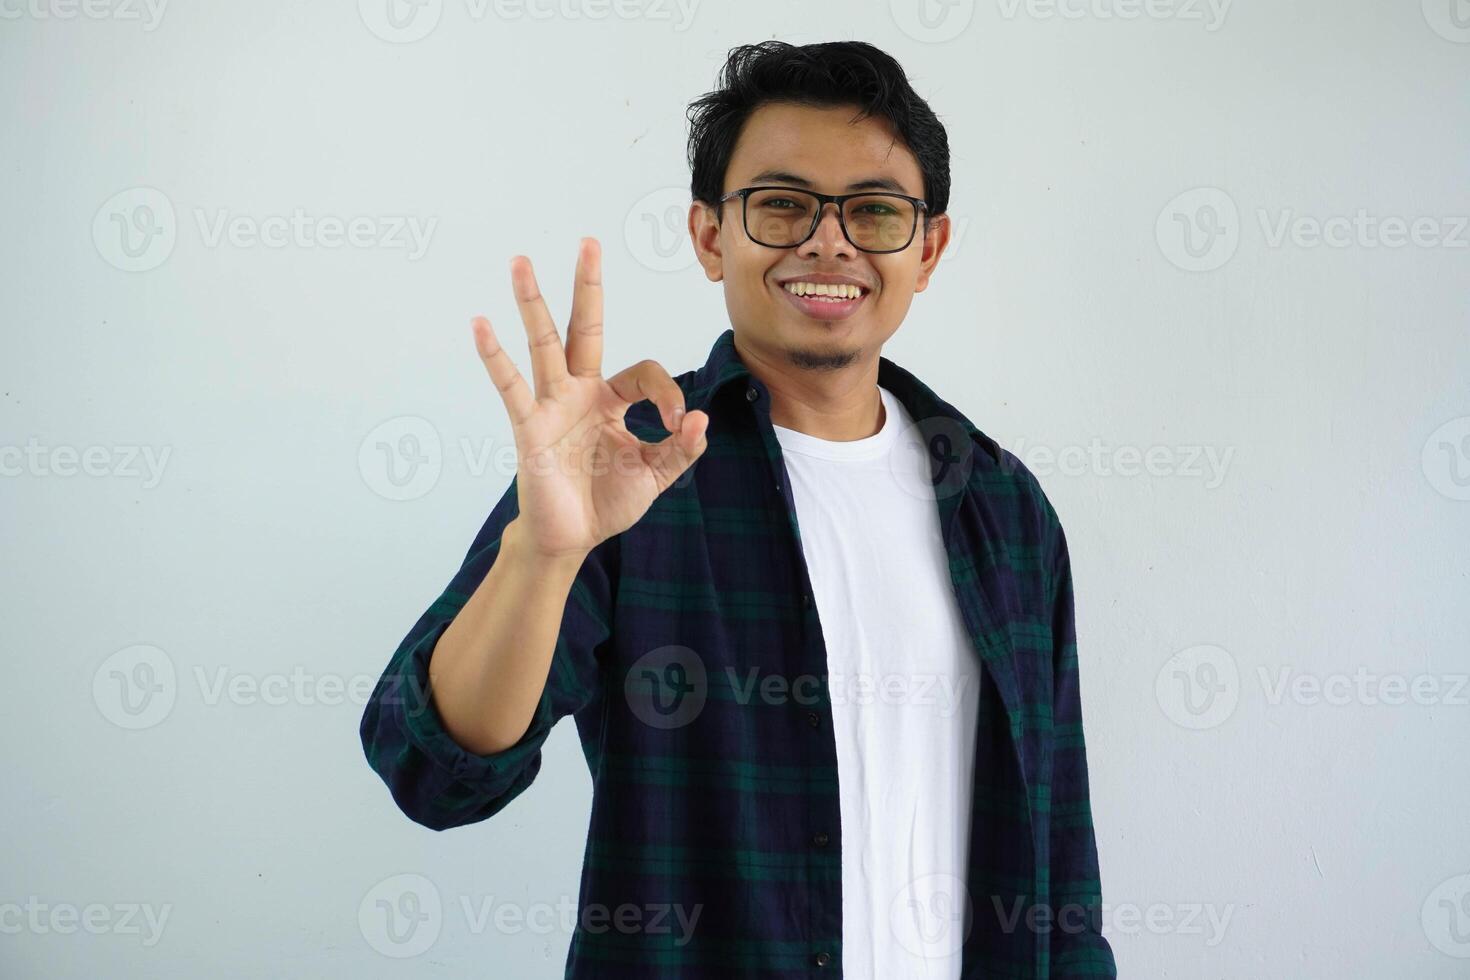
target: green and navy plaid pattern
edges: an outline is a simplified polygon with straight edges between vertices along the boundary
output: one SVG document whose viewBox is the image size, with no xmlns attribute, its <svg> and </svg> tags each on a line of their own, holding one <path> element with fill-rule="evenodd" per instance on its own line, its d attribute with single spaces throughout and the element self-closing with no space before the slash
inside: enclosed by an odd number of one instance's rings
<svg viewBox="0 0 1470 980">
<path fill-rule="evenodd" d="M 741 363 L 729 328 L 714 343 L 705 366 L 676 377 L 689 408 L 708 411 L 707 450 L 634 526 L 596 547 L 581 567 L 567 604 L 544 693 L 529 729 L 517 744 L 491 756 L 469 753 L 450 738 L 427 691 L 427 663 L 436 641 L 495 561 L 502 530 L 518 511 L 515 480 L 490 513 L 454 578 L 398 645 L 363 714 L 359 731 L 367 758 L 407 817 L 436 831 L 474 823 L 499 813 L 536 779 L 547 733 L 566 714 L 574 718 L 595 788 L 579 900 L 564 976 L 581 980 L 835 977 L 841 975 L 841 847 L 837 763 L 824 639 L 801 546 L 794 501 L 769 413 L 769 390 Z M 1089 798 L 1068 551 L 1058 517 L 1029 470 L 911 374 L 881 356 L 878 381 L 905 405 L 931 454 L 932 486 L 956 598 L 984 675 L 979 697 L 968 866 L 953 871 L 963 903 L 963 978 L 1116 977 L 1113 952 L 1100 930 L 1101 889 Z M 651 401 L 630 407 L 626 426 L 646 441 L 667 435 Z M 692 929 L 671 928 L 674 909 L 698 913 Z M 619 906 L 640 910 L 619 927 Z"/>
</svg>

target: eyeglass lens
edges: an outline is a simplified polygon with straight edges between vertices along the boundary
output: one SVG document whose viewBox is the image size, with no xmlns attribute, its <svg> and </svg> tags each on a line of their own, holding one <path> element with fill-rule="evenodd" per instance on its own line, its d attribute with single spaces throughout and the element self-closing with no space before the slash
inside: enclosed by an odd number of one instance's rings
<svg viewBox="0 0 1470 980">
<path fill-rule="evenodd" d="M 851 198 L 844 202 L 842 217 L 848 236 L 858 248 L 868 251 L 888 251 L 902 249 L 910 242 L 916 225 L 916 207 L 912 202 L 897 196 L 876 193 Z M 800 191 L 781 189 L 754 191 L 745 196 L 745 219 L 747 231 L 756 243 L 774 247 L 789 247 L 806 239 L 813 228 L 813 217 L 819 209 L 819 199 Z"/>
</svg>

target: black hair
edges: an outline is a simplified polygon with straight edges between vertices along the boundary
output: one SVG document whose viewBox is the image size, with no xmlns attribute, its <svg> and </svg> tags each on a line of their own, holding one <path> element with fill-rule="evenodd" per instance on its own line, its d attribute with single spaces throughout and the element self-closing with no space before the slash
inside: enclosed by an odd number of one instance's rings
<svg viewBox="0 0 1470 980">
<path fill-rule="evenodd" d="M 924 219 L 946 212 L 950 187 L 949 150 L 946 130 L 924 99 L 915 94 L 901 66 L 891 56 L 869 43 L 857 41 L 824 42 L 797 46 L 776 39 L 731 48 L 716 87 L 690 104 L 687 112 L 691 127 L 687 146 L 692 198 L 716 208 L 737 139 L 748 117 L 763 103 L 780 102 L 824 108 L 854 105 L 860 109 L 853 121 L 871 116 L 886 119 L 918 160 L 924 183 L 922 193 L 929 206 Z"/>
</svg>

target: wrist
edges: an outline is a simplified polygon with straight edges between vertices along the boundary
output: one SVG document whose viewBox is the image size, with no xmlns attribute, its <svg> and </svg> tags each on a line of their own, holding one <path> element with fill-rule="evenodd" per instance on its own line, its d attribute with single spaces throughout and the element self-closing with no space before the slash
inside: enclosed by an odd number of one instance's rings
<svg viewBox="0 0 1470 980">
<path fill-rule="evenodd" d="M 500 550 L 514 555 L 516 559 L 530 563 L 548 572 L 561 572 L 574 576 L 591 552 L 579 549 L 569 552 L 549 552 L 539 548 L 529 538 L 525 523 L 517 516 L 507 523 L 502 532 Z"/>
</svg>

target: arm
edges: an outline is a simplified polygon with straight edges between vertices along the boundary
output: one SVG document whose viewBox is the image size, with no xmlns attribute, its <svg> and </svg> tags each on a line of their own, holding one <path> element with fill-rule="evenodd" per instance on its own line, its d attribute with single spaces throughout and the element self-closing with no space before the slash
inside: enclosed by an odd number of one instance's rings
<svg viewBox="0 0 1470 980">
<path fill-rule="evenodd" d="M 522 537 L 523 526 L 514 518 L 502 531 L 492 566 L 434 646 L 428 667 L 433 701 L 454 740 L 474 753 L 501 753 L 525 734 L 540 699 L 559 634 L 567 599 L 585 555 L 542 556 Z"/>
<path fill-rule="evenodd" d="M 493 509 L 454 580 L 399 645 L 365 709 L 359 731 L 369 763 L 387 783 L 399 807 L 416 822 L 438 830 L 486 819 L 530 785 L 540 767 L 540 747 L 556 719 L 585 709 L 601 692 L 596 648 L 608 639 L 617 540 L 706 448 L 707 413 L 685 412 L 683 391 L 657 362 L 645 360 L 605 380 L 602 376 L 602 300 L 600 246 L 586 238 L 579 249 L 572 313 L 564 348 L 528 261 L 519 255 L 511 261 L 512 281 L 531 353 L 534 386 L 525 380 L 483 316 L 472 321 L 477 351 L 509 414 L 518 459 L 517 476 Z M 653 400 L 670 435 L 659 443 L 643 443 L 622 421 L 630 404 Z"/>
<path fill-rule="evenodd" d="M 399 809 L 416 822 L 437 831 L 476 822 L 494 815 L 528 787 L 540 770 L 540 747 L 558 719 L 585 710 L 600 694 L 597 647 L 609 637 L 616 539 L 597 546 L 568 578 L 566 567 L 542 564 L 515 551 L 516 486 L 514 481 L 492 511 L 446 591 L 425 612 L 397 648 L 365 707 L 359 731 L 367 761 L 387 785 Z M 457 622 L 459 645 L 446 645 Z"/>
<path fill-rule="evenodd" d="M 1052 602 L 1053 674 L 1054 693 L 1050 841 L 1050 880 L 1052 905 L 1057 917 L 1051 935 L 1051 977 L 1117 977 L 1117 970 L 1111 946 L 1101 934 L 1101 886 L 1090 800 L 1080 690 L 1071 569 L 1065 535 L 1050 505 L 1046 506 L 1051 520 L 1048 569 Z"/>
</svg>

